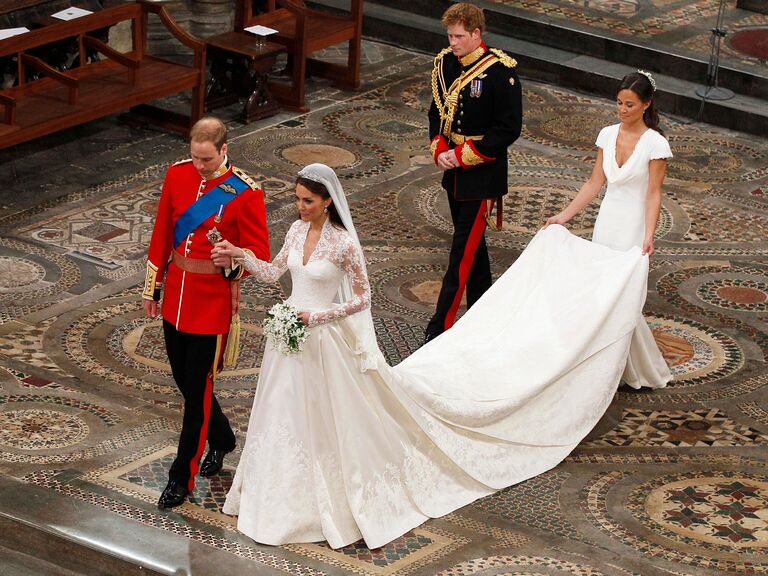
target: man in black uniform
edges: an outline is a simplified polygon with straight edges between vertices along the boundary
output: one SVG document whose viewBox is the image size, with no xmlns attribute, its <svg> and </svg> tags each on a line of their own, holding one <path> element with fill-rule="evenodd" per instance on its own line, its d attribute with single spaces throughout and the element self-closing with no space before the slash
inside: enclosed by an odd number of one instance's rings
<svg viewBox="0 0 768 576">
<path fill-rule="evenodd" d="M 444 276 L 435 312 L 426 329 L 425 343 L 453 325 L 465 287 L 467 292 L 467 305 L 471 307 L 491 285 L 492 279 L 484 234 L 487 222 L 493 227 L 501 227 L 501 201 L 507 190 L 507 148 L 519 137 L 522 126 L 522 105 L 521 88 L 515 69 L 517 62 L 499 49 L 488 49 L 481 37 L 485 24 L 483 10 L 470 4 L 457 2 L 443 14 L 442 22 L 446 26 L 450 46 L 436 55 L 432 77 L 433 101 L 429 111 L 431 151 L 436 164 L 443 172 L 442 185 L 447 192 L 454 228 L 448 268 Z M 490 216 L 494 203 L 497 211 L 496 223 L 491 223 Z"/>
</svg>

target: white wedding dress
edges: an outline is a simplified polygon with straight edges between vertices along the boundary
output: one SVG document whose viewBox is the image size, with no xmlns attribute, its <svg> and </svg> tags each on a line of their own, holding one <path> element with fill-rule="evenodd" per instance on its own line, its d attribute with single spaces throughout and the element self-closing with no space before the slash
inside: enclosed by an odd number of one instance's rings
<svg viewBox="0 0 768 576">
<path fill-rule="evenodd" d="M 354 319 L 368 311 L 370 291 L 362 258 L 348 232 L 326 223 L 315 251 L 304 266 L 303 245 L 310 224 L 297 220 L 287 234 L 286 243 L 272 264 L 247 257 L 244 265 L 260 281 L 273 281 L 289 269 L 294 287 L 288 301 L 299 309 L 312 311 L 310 334 L 300 353 L 284 356 L 267 343 L 244 448 L 223 512 L 238 515 L 237 529 L 259 542 L 272 545 L 326 540 L 334 549 L 364 538 L 368 548 L 378 548 L 432 517 L 442 516 L 483 496 L 546 471 L 564 459 L 600 419 L 615 394 L 644 300 L 648 260 L 637 247 L 621 252 L 575 237 L 559 225 L 539 232 L 516 262 L 464 316 L 449 330 L 394 367 L 388 366 L 380 353 L 363 364 Z M 354 296 L 342 304 L 332 304 L 345 273 L 354 287 Z"/>
<path fill-rule="evenodd" d="M 616 144 L 620 124 L 602 128 L 595 144 L 603 150 L 603 168 L 608 185 L 594 226 L 593 241 L 618 250 L 626 250 L 634 246 L 642 248 L 645 232 L 646 201 L 649 179 L 649 160 L 671 158 L 672 154 L 667 140 L 655 130 L 649 129 L 640 137 L 632 154 L 620 168 L 616 160 Z M 621 379 L 632 388 L 650 387 L 663 388 L 673 377 L 657 346 L 651 330 L 641 315 L 634 333 L 625 371 Z"/>
</svg>

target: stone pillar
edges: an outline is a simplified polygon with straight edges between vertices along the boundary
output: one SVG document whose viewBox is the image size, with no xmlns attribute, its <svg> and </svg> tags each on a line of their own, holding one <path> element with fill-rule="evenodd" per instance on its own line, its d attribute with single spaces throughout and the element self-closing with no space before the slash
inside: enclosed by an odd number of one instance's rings
<svg viewBox="0 0 768 576">
<path fill-rule="evenodd" d="M 149 52 L 159 56 L 170 57 L 186 55 L 190 55 L 191 51 L 172 36 L 165 26 L 156 15 L 150 14 L 147 35 Z M 190 32 L 190 19 L 189 0 L 154 0 L 163 5 L 179 26 L 186 31 Z"/>
<path fill-rule="evenodd" d="M 233 29 L 234 15 L 234 0 L 190 0 L 190 9 L 191 13 L 190 22 L 190 32 L 198 37 L 205 38 Z"/>
</svg>

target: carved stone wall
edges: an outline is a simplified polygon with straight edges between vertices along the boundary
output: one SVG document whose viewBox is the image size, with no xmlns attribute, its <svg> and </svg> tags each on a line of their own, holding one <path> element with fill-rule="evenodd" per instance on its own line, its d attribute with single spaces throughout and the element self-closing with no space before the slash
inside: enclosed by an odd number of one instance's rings
<svg viewBox="0 0 768 576">
<path fill-rule="evenodd" d="M 234 0 L 157 0 L 163 4 L 181 27 L 199 38 L 205 38 L 224 31 L 232 29 L 234 17 Z M 165 56 L 187 55 L 189 51 L 169 34 L 165 28 L 156 17 L 150 17 L 148 33 L 150 50 L 154 53 Z"/>
</svg>

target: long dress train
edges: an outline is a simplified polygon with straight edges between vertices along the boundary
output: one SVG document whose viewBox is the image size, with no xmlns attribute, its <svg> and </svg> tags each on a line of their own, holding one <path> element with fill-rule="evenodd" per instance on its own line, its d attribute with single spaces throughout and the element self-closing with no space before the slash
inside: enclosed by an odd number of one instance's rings
<svg viewBox="0 0 768 576">
<path fill-rule="evenodd" d="M 353 257 L 346 232 L 326 223 L 314 253 L 304 266 L 302 245 L 309 225 L 298 221 L 289 231 L 284 248 L 272 264 L 246 259 L 246 267 L 261 280 L 273 279 L 289 269 L 294 286 L 289 301 L 298 308 L 318 312 L 302 352 L 284 357 L 267 342 L 244 450 L 223 512 L 238 515 L 238 529 L 260 543 L 277 544 L 326 540 L 334 549 L 364 538 L 370 549 L 381 546 L 432 517 L 444 515 L 485 495 L 548 470 L 565 458 L 594 426 L 610 404 L 626 361 L 630 341 L 644 302 L 648 260 L 637 247 L 623 253 L 576 237 L 559 225 L 538 233 L 518 260 L 452 328 L 392 368 L 379 355 L 373 367 L 361 365 L 354 313 L 371 302 L 365 268 Z M 356 297 L 339 307 L 332 304 L 340 277 L 351 276 Z M 339 310 L 330 319 L 324 310 Z"/>
</svg>

